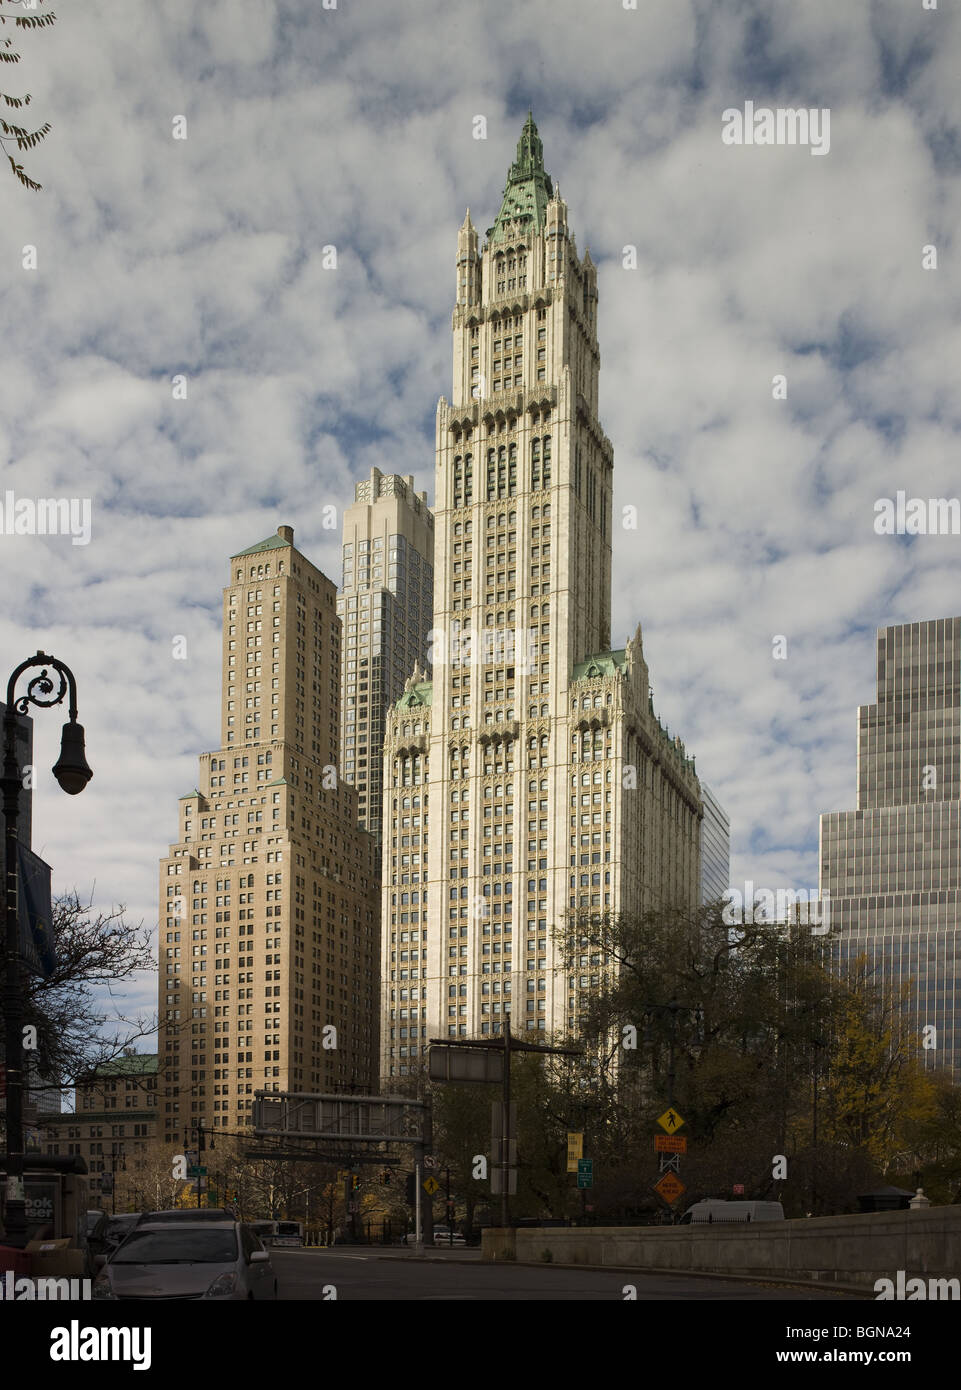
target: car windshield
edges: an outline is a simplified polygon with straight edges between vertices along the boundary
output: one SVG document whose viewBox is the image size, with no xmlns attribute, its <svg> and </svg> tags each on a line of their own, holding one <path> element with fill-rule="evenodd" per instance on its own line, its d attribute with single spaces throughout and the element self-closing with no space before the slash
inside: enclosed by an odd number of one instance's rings
<svg viewBox="0 0 961 1390">
<path fill-rule="evenodd" d="M 213 1228 L 201 1230 L 179 1230 L 172 1227 L 162 1231 L 134 1231 L 118 1250 L 112 1261 L 113 1264 L 206 1263 L 233 1263 L 237 1258 L 237 1241 L 234 1228 Z"/>
</svg>

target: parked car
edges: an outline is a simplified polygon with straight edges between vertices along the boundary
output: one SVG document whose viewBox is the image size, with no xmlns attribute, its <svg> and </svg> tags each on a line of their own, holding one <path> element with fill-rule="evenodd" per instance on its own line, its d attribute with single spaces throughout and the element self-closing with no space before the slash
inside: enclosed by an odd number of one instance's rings
<svg viewBox="0 0 961 1390">
<path fill-rule="evenodd" d="M 437 1247 L 462 1247 L 466 1245 L 466 1241 L 463 1235 L 457 1231 L 452 1232 L 448 1226 L 435 1226 L 433 1230 L 434 1242 Z"/>
<path fill-rule="evenodd" d="M 167 1222 L 138 1224 L 108 1258 L 100 1257 L 102 1267 L 92 1287 L 93 1298 L 103 1300 L 136 1299 L 220 1299 L 227 1300 L 276 1299 L 278 1287 L 268 1252 L 247 1224 L 236 1222 L 203 1222 Z"/>
<path fill-rule="evenodd" d="M 134 1228 L 140 1223 L 141 1217 L 140 1213 L 123 1213 L 108 1217 L 102 1237 L 108 1254 L 117 1248 Z"/>
<path fill-rule="evenodd" d="M 684 1214 L 678 1224 L 744 1223 L 758 1221 L 785 1220 L 782 1203 L 772 1201 L 707 1199 L 692 1205 Z"/>
<path fill-rule="evenodd" d="M 236 1213 L 226 1208 L 186 1208 L 158 1210 L 141 1214 L 138 1219 L 138 1224 L 157 1224 L 171 1222 L 184 1222 L 192 1224 L 211 1222 L 237 1222 Z"/>
<path fill-rule="evenodd" d="M 92 1278 L 96 1275 L 95 1257 L 108 1251 L 105 1235 L 110 1218 L 104 1211 L 97 1209 L 88 1209 L 85 1214 L 83 1248 L 84 1255 L 85 1277 Z"/>
</svg>

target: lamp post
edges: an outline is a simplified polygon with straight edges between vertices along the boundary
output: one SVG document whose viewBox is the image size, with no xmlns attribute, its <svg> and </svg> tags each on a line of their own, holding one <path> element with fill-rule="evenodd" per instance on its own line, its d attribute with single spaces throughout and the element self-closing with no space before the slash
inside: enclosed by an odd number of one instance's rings
<svg viewBox="0 0 961 1390">
<path fill-rule="evenodd" d="M 57 659 L 41 652 L 20 664 L 9 677 L 3 726 L 3 774 L 0 784 L 5 825 L 6 924 L 6 985 L 4 997 L 4 1035 L 7 1090 L 6 1103 L 6 1164 L 7 1184 L 5 1214 L 6 1243 L 19 1249 L 26 1245 L 26 1217 L 24 1187 L 23 1088 L 23 1020 L 18 909 L 18 817 L 22 781 L 16 753 L 17 715 L 27 714 L 30 704 L 46 708 L 60 703 L 68 696 L 69 721 L 63 725 L 60 756 L 52 771 L 62 789 L 72 796 L 82 791 L 93 775 L 85 759 L 83 727 L 77 723 L 76 681 L 71 670 Z M 16 697 L 16 684 L 23 672 L 36 667 L 41 669 L 28 682 L 26 694 Z"/>
</svg>

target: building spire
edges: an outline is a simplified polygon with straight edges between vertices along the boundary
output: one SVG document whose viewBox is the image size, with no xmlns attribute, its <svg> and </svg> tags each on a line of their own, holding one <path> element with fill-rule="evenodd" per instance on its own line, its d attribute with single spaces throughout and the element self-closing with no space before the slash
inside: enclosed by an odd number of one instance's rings
<svg viewBox="0 0 961 1390">
<path fill-rule="evenodd" d="M 540 231 L 544 224 L 546 204 L 553 195 L 552 182 L 544 167 L 543 148 L 532 114 L 530 110 L 517 145 L 516 157 L 509 171 L 501 208 L 493 227 L 488 230 L 488 237 L 493 241 L 503 240 L 507 234 L 505 226 L 509 223 L 519 224 L 523 234 L 530 231 Z"/>
</svg>

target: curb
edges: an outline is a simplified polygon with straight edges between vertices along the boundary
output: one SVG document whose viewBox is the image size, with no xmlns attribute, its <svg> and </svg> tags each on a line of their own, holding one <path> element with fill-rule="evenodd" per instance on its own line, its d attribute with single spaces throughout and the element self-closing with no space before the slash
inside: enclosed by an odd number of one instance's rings
<svg viewBox="0 0 961 1390">
<path fill-rule="evenodd" d="M 874 1301 L 867 1287 L 824 1280 L 808 1280 L 763 1274 L 746 1274 L 722 1271 L 664 1269 L 647 1267 L 534 1261 L 467 1259 L 453 1257 L 413 1256 L 419 1263 L 504 1265 L 542 1269 L 546 1267 L 561 1269 L 632 1274 L 659 1275 L 712 1279 L 724 1279 L 729 1281 L 828 1292 L 857 1297 L 864 1301 Z M 379 1254 L 367 1257 L 379 1261 L 391 1261 L 402 1257 Z M 330 1247 L 310 1247 L 323 1250 Z"/>
<path fill-rule="evenodd" d="M 866 1287 L 823 1280 L 808 1280 L 765 1274 L 748 1274 L 720 1271 L 656 1268 L 647 1267 L 587 1264 L 582 1263 L 570 1264 L 552 1261 L 491 1260 L 484 1263 L 506 1264 L 536 1268 L 548 1267 L 575 1270 L 611 1271 L 620 1273 L 722 1279 L 731 1281 L 783 1287 L 793 1287 L 858 1296 L 868 1301 L 874 1301 Z"/>
</svg>

